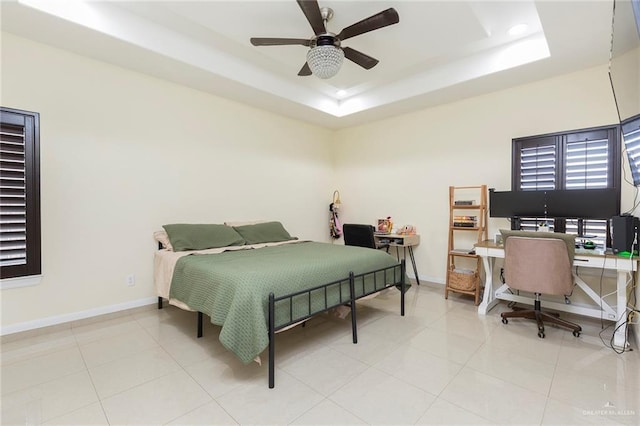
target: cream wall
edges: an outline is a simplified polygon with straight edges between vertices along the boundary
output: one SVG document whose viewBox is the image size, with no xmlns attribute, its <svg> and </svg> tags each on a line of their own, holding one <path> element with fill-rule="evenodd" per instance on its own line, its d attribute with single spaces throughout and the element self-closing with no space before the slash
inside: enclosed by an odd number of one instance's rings
<svg viewBox="0 0 640 426">
<path fill-rule="evenodd" d="M 620 118 L 624 120 L 636 115 L 640 114 L 640 47 L 613 58 L 610 68 L 610 72 L 612 77 L 612 82 L 616 97 Z"/>
<path fill-rule="evenodd" d="M 337 132 L 334 143 L 336 179 L 340 184 L 343 206 L 342 222 L 374 223 L 376 218 L 391 216 L 397 224 L 411 224 L 416 226 L 422 241 L 415 251 L 419 275 L 426 280 L 443 283 L 446 273 L 448 229 L 448 187 L 486 184 L 499 190 L 509 190 L 511 186 L 511 150 L 512 138 L 616 123 L 617 118 L 606 65 L 445 105 Z M 489 236 L 493 235 L 500 227 L 510 228 L 506 219 L 489 219 Z M 631 188 L 624 189 L 622 210 L 631 207 Z"/>
<path fill-rule="evenodd" d="M 444 284 L 446 271 L 448 236 L 448 187 L 486 184 L 498 190 L 509 190 L 511 186 L 511 150 L 512 138 L 613 124 L 618 120 L 606 65 L 570 74 L 384 120 L 378 122 L 339 131 L 334 139 L 334 163 L 343 205 L 341 217 L 344 223 L 375 223 L 377 218 L 391 216 L 397 225 L 411 224 L 416 226 L 422 243 L 414 250 L 420 279 Z M 632 208 L 635 188 L 623 180 L 621 211 L 628 211 Z M 502 228 L 510 228 L 507 219 L 488 219 L 489 237 Z M 623 155 L 623 172 L 629 174 L 629 168 Z M 634 335 L 639 336 L 640 327 L 634 324 Z M 611 276 L 604 280 L 611 286 L 615 281 Z M 456 247 L 472 247 L 470 241 Z M 591 282 L 600 277 L 586 277 L 582 277 Z M 408 266 L 408 274 L 413 276 L 413 270 Z M 608 303 L 617 304 L 613 298 Z"/>
<path fill-rule="evenodd" d="M 42 262 L 43 276 L 40 286 L 1 290 L 2 326 L 4 333 L 145 303 L 153 301 L 152 263 L 155 246 L 151 233 L 167 222 L 220 223 L 226 220 L 279 219 L 294 236 L 323 241 L 327 241 L 327 206 L 333 193 L 330 151 L 331 131 L 105 64 L 2 33 L 2 106 L 40 112 L 41 134 Z M 128 288 L 125 283 L 125 276 L 135 273 L 136 285 Z"/>
<path fill-rule="evenodd" d="M 339 188 L 343 204 L 341 218 L 343 222 L 374 223 L 377 218 L 391 216 L 397 224 L 415 224 L 423 239 L 415 254 L 421 278 L 443 283 L 445 274 L 448 215 L 448 186 L 484 184 L 502 190 L 510 188 L 511 138 L 609 124 L 617 119 L 605 66 L 334 132 L 41 45 L 2 33 L 1 105 L 41 112 L 42 209 L 43 279 L 39 286 L 0 291 L 2 334 L 152 302 L 152 257 L 155 246 L 150 233 L 169 222 L 215 222 L 261 218 L 280 219 L 295 236 L 327 242 L 327 207 L 334 189 Z M 631 208 L 633 188 L 624 186 L 622 211 Z M 509 224 L 503 219 L 489 219 L 490 234 Z M 135 273 L 137 285 L 127 288 L 124 277 Z"/>
</svg>

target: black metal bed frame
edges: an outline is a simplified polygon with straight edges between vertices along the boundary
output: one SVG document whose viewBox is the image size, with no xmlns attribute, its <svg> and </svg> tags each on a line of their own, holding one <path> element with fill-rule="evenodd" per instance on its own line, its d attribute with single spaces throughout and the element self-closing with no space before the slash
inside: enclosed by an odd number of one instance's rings
<svg viewBox="0 0 640 426">
<path fill-rule="evenodd" d="M 403 258 L 399 264 L 359 274 L 349 273 L 349 277 L 300 291 L 286 295 L 275 297 L 274 293 L 269 293 L 268 306 L 268 324 L 269 344 L 268 351 L 269 355 L 268 368 L 268 374 L 269 388 L 275 388 L 275 333 L 292 325 L 306 321 L 314 316 L 339 306 L 348 304 L 350 308 L 352 327 L 352 335 L 353 343 L 357 345 L 357 324 L 355 302 L 359 299 L 392 287 L 399 287 L 401 296 L 400 300 L 401 316 L 405 316 L 406 268 L 405 260 Z M 289 320 L 275 327 L 275 309 L 277 302 L 289 301 Z M 307 294 L 308 309 L 305 314 L 293 316 L 293 299 L 296 298 L 296 306 L 300 309 L 299 300 Z M 324 292 L 324 303 L 320 308 L 312 310 L 311 294 L 317 292 Z M 337 287 L 339 294 L 339 302 L 329 303 L 327 294 L 331 287 Z M 197 338 L 203 337 L 203 313 L 197 311 Z M 349 292 L 348 300 L 343 300 L 342 288 L 348 282 Z M 356 283 L 361 286 L 362 294 L 356 297 Z M 163 309 L 163 298 L 158 296 L 158 309 Z M 367 290 L 364 281 L 368 279 L 372 279 L 368 285 L 373 289 Z M 387 279 L 392 274 L 391 282 Z M 381 273 L 382 279 L 377 279 Z"/>
</svg>

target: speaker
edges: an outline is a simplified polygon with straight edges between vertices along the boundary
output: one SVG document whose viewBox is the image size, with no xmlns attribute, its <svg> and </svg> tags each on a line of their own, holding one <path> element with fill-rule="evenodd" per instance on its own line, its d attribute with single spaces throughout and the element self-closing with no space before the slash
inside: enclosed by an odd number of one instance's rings
<svg viewBox="0 0 640 426">
<path fill-rule="evenodd" d="M 612 216 L 611 223 L 612 245 L 613 252 L 617 253 L 625 251 L 637 251 L 638 247 L 638 242 L 637 238 L 640 227 L 640 222 L 638 218 L 630 215 Z M 634 246 L 634 240 L 636 244 Z"/>
</svg>

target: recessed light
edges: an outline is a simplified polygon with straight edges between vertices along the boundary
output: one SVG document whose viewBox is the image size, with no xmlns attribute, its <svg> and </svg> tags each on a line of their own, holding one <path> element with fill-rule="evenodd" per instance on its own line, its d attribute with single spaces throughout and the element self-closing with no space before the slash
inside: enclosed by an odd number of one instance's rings
<svg viewBox="0 0 640 426">
<path fill-rule="evenodd" d="M 521 35 L 527 31 L 528 27 L 528 25 L 523 23 L 521 23 L 511 27 L 508 31 L 508 35 L 514 36 Z"/>
<path fill-rule="evenodd" d="M 342 97 L 346 95 L 348 91 L 341 89 L 337 91 L 336 94 L 338 97 Z"/>
</svg>

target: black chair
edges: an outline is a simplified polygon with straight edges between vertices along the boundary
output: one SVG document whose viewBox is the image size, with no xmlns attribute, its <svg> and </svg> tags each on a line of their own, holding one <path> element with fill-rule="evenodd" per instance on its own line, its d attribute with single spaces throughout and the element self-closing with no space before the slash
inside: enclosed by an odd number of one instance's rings
<svg viewBox="0 0 640 426">
<path fill-rule="evenodd" d="M 357 246 L 375 249 L 386 249 L 388 252 L 389 244 L 377 244 L 374 235 L 375 227 L 371 225 L 359 224 L 343 224 L 343 233 L 345 245 Z"/>
</svg>

